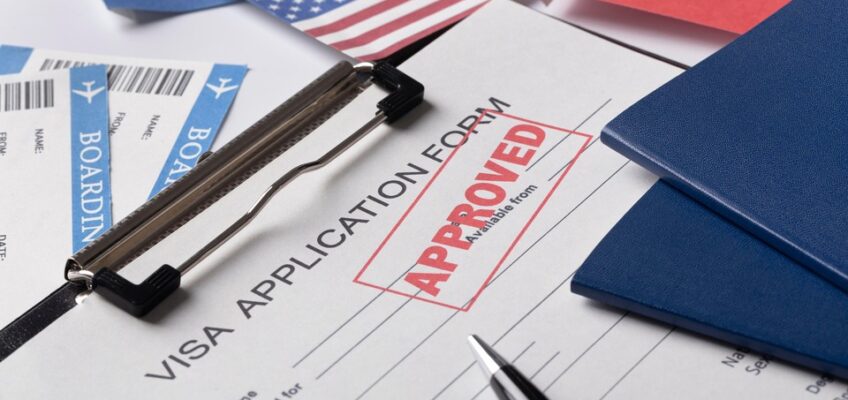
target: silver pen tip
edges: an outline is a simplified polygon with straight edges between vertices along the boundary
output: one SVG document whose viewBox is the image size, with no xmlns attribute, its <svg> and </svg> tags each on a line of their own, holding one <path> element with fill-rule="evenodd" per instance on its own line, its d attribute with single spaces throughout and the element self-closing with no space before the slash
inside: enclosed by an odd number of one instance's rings
<svg viewBox="0 0 848 400">
<path fill-rule="evenodd" d="M 486 343 L 476 335 L 473 334 L 468 337 L 468 341 L 471 348 L 479 365 L 488 379 L 504 366 L 508 363 Z"/>
</svg>

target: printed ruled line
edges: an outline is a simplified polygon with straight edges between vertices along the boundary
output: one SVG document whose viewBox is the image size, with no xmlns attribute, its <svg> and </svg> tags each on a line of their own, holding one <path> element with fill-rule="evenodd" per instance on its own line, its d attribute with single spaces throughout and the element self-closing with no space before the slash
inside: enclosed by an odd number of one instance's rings
<svg viewBox="0 0 848 400">
<path fill-rule="evenodd" d="M 552 175 L 548 178 L 549 182 L 555 178 L 564 170 L 570 165 L 576 161 L 577 157 L 576 156 L 570 160 L 564 165 L 560 168 Z M 601 138 L 597 137 L 588 144 L 584 150 L 585 151 L 587 150 Z"/>
<path fill-rule="evenodd" d="M 532 374 L 529 378 L 531 381 L 545 368 L 562 352 L 558 351 L 555 353 Z"/>
<path fill-rule="evenodd" d="M 515 364 L 519 358 L 520 359 L 536 342 L 537 341 L 533 341 L 527 346 L 515 357 L 510 361 L 511 364 Z M 485 389 L 489 387 L 489 385 L 487 384 L 473 396 L 471 400 L 475 399 L 481 394 L 485 391 Z"/>
<path fill-rule="evenodd" d="M 555 377 L 553 381 L 546 386 L 542 391 L 546 392 L 557 382 L 578 362 L 598 343 L 611 331 L 629 314 L 629 312 L 625 312 L 608 328 L 597 338 L 561 372 Z"/>
<path fill-rule="evenodd" d="M 543 159 L 551 152 L 572 135 L 572 133 L 569 133 L 559 140 L 559 141 L 536 160 L 532 164 L 526 168 L 525 172 L 529 171 L 539 162 Z M 609 98 L 599 107 L 575 127 L 572 131 L 576 131 L 597 114 L 597 113 L 611 102 L 612 98 Z"/>
<path fill-rule="evenodd" d="M 409 351 L 398 361 L 372 383 L 355 399 L 358 400 L 365 396 L 365 395 L 401 364 L 420 347 L 459 313 L 457 309 L 451 313 L 451 315 L 432 331 Z"/>
<path fill-rule="evenodd" d="M 669 336 L 676 328 L 672 327 L 655 345 L 634 364 L 623 376 L 616 381 L 605 394 L 598 399 L 600 400 L 605 399 L 626 377 L 648 357 L 660 344 L 666 340 Z"/>
<path fill-rule="evenodd" d="M 296 368 L 300 364 L 328 341 L 373 303 L 385 293 L 385 291 L 381 291 L 377 294 L 363 306 L 336 328 L 327 336 L 310 350 L 296 362 L 292 366 L 292 368 Z M 414 263 L 410 268 L 389 285 L 390 287 L 400 280 L 403 276 L 413 268 L 416 265 Z"/>
<path fill-rule="evenodd" d="M 514 363 L 521 357 L 534 345 L 535 345 L 536 341 L 533 341 L 521 351 L 511 362 L 512 363 Z"/>
<path fill-rule="evenodd" d="M 473 362 L 469 364 L 444 387 L 431 399 L 436 399 L 458 380 L 470 369 L 474 366 L 475 362 Z"/>
<path fill-rule="evenodd" d="M 316 377 L 315 379 L 318 380 L 323 376 L 342 360 L 362 343 L 375 332 L 409 303 L 413 298 L 409 298 L 404 302 L 365 335 L 361 338 L 352 346 L 347 350 Z"/>
<path fill-rule="evenodd" d="M 571 210 L 542 235 L 514 260 L 490 281 L 487 287 L 491 286 L 501 276 L 520 260 L 526 254 L 551 232 L 569 217 L 575 211 L 604 186 L 627 165 L 631 161 L 627 160 L 618 168 Z M 386 377 L 395 370 L 440 330 L 460 312 L 458 310 L 452 312 L 448 317 L 393 365 L 362 392 L 356 399 L 361 399 Z M 465 369 L 444 388 L 447 389 L 453 382 L 464 374 L 470 367 L 465 367 Z M 442 393 L 440 392 L 436 397 Z"/>
</svg>

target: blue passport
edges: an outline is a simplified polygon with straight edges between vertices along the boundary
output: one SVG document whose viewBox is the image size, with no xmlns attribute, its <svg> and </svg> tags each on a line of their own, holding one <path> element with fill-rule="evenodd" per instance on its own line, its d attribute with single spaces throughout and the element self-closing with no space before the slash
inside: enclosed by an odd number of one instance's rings
<svg viewBox="0 0 848 400">
<path fill-rule="evenodd" d="M 650 189 L 604 238 L 573 277 L 571 288 L 573 292 L 690 330 L 843 378 L 848 379 L 848 299 L 843 291 L 664 182 L 660 181 Z"/>
<path fill-rule="evenodd" d="M 848 0 L 795 0 L 767 20 L 714 55 L 638 102 L 609 123 L 601 134 L 604 143 L 665 179 L 674 186 L 834 284 L 848 291 L 848 23 Z"/>
</svg>

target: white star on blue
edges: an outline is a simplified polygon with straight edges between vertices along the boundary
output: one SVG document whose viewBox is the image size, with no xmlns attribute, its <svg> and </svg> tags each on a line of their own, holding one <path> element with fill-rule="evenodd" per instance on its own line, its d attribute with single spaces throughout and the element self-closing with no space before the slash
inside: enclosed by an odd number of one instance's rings
<svg viewBox="0 0 848 400">
<path fill-rule="evenodd" d="M 292 23 L 316 17 L 357 0 L 250 0 L 251 2 L 273 14 L 279 19 L 289 23 Z"/>
</svg>

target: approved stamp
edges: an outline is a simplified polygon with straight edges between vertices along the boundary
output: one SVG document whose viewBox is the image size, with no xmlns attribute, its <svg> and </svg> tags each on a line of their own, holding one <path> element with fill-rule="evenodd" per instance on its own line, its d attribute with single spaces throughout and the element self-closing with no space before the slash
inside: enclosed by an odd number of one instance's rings
<svg viewBox="0 0 848 400">
<path fill-rule="evenodd" d="M 468 311 L 499 270 L 552 195 L 560 186 L 592 139 L 591 135 L 549 125 L 493 110 L 484 110 L 465 135 L 461 145 L 455 147 L 356 276 L 354 282 L 403 296 L 462 311 Z M 550 170 L 535 167 L 544 163 L 556 163 L 564 166 L 557 176 L 550 177 Z M 485 126 L 477 127 L 484 118 L 487 122 Z"/>
</svg>

